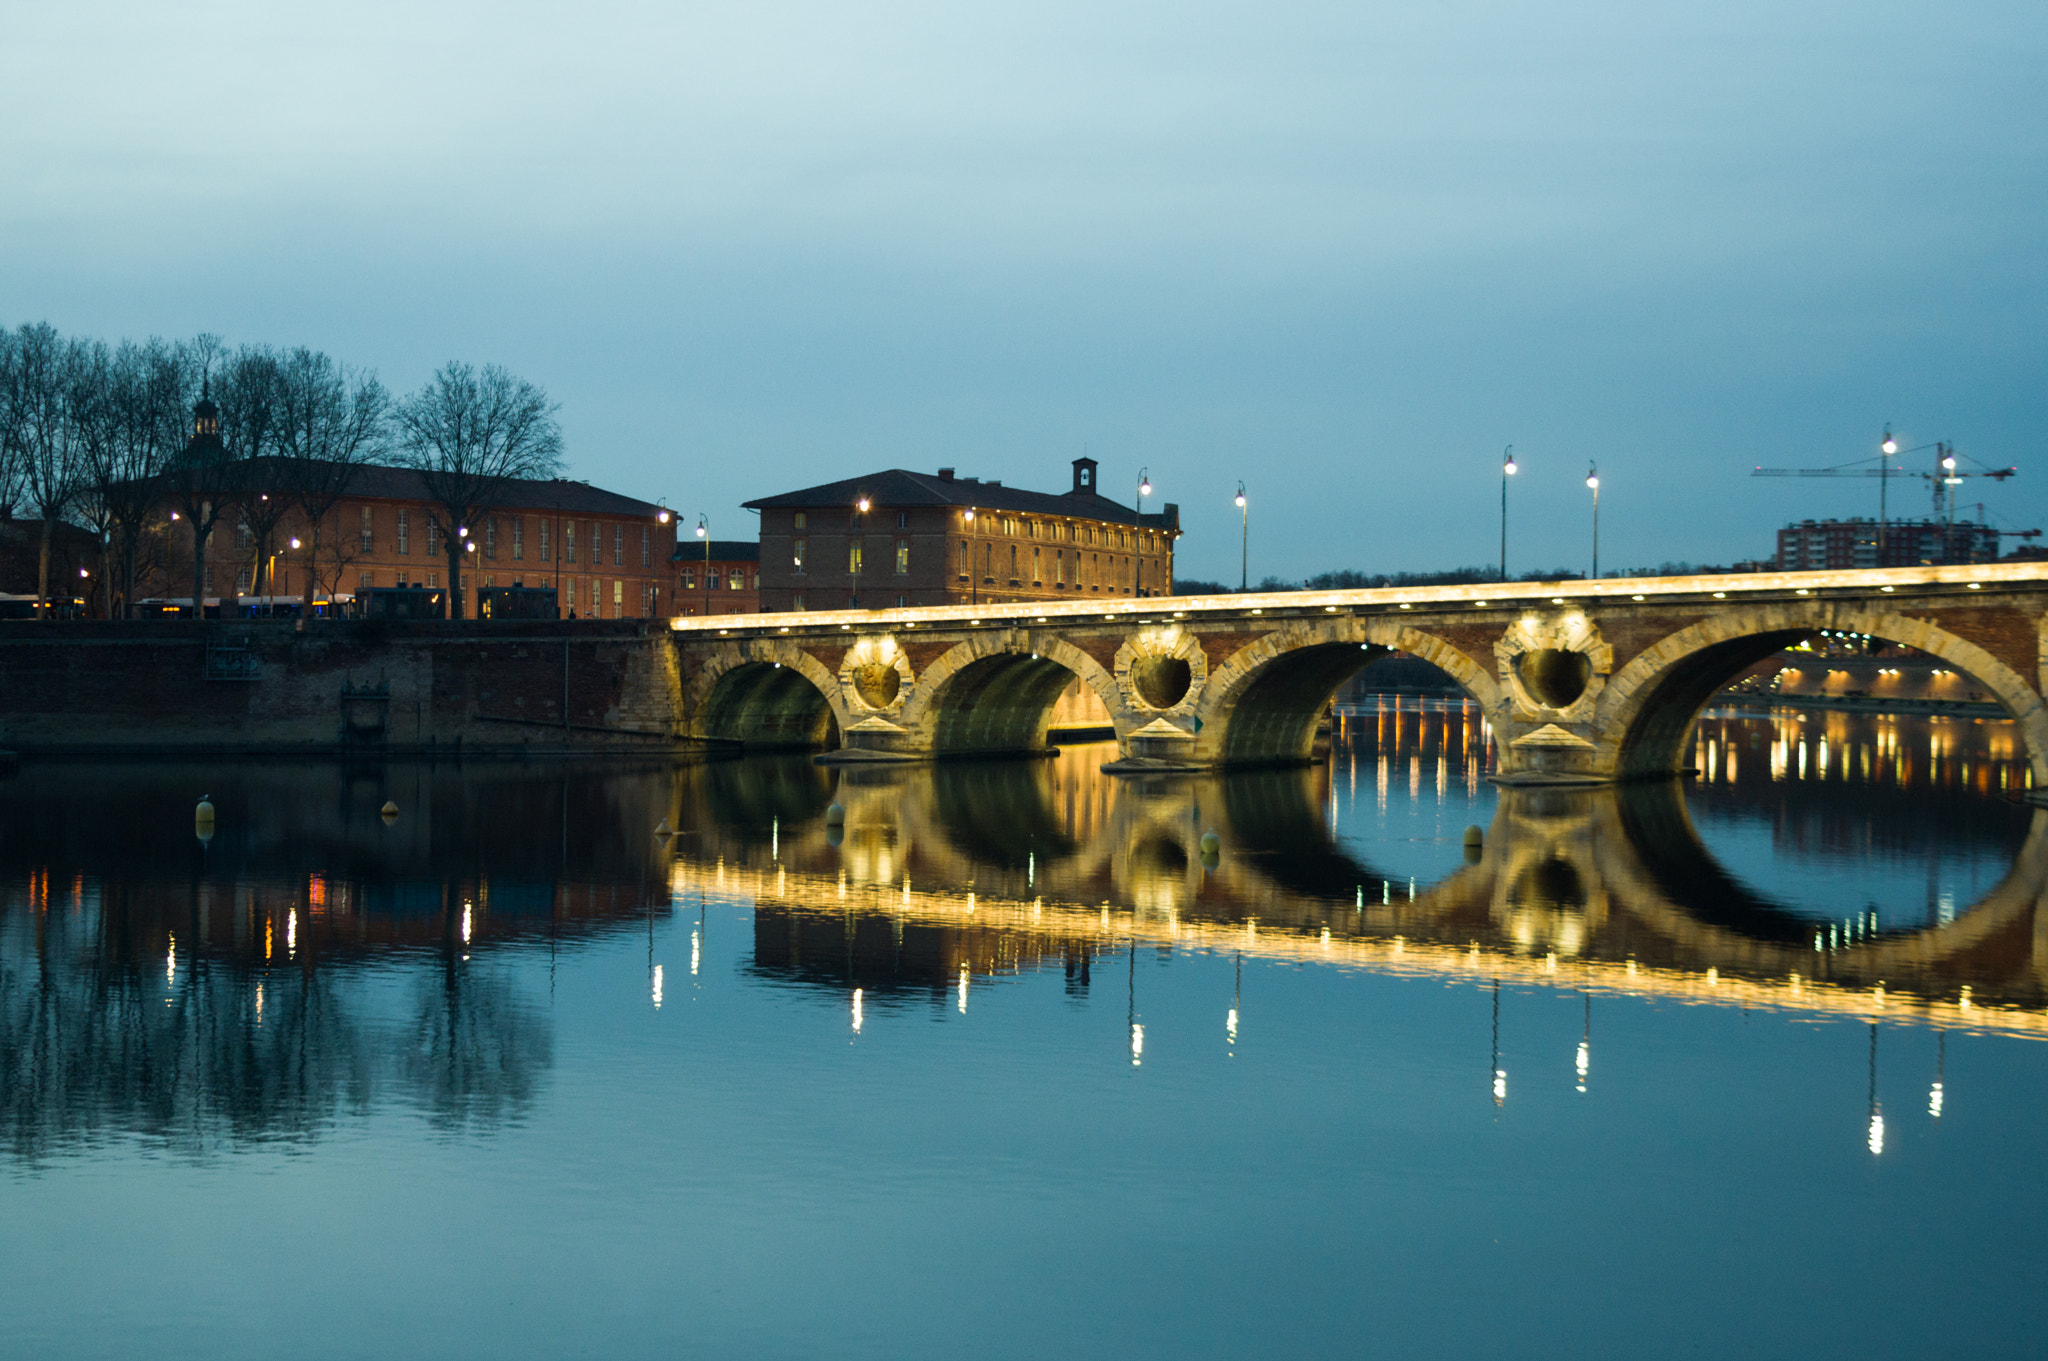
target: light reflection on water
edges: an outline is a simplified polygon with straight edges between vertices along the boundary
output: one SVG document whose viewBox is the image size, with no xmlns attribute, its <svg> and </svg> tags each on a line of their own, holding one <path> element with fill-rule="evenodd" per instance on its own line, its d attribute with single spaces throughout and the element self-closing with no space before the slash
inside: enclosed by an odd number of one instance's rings
<svg viewBox="0 0 2048 1361">
<path fill-rule="evenodd" d="M 1410 1350 L 1475 1350 L 1509 1330 L 1530 1351 L 1779 1353 L 2009 1349 L 2048 1320 L 2030 1295 L 1970 1307 L 1964 1283 L 2038 1264 L 2040 1236 L 2010 1216 L 2039 1195 L 2044 1049 L 2014 1037 L 2048 1034 L 2034 909 L 2048 880 L 2044 815 L 1999 796 L 2025 783 L 2009 726 L 1827 714 L 1709 715 L 1690 783 L 1616 791 L 1500 790 L 1487 782 L 1489 733 L 1459 703 L 1393 698 L 1341 715 L 1327 760 L 1312 769 L 1120 781 L 1100 774 L 1101 746 L 1052 759 L 833 772 L 797 755 L 684 766 L 32 767 L 1 786 L 0 1208 L 20 1230 L 0 1252 L 0 1307 L 34 1354 L 267 1354 L 288 1320 L 311 1352 L 871 1354 L 1041 1354 L 1040 1297 L 1063 1300 L 1062 1349 L 1125 1355 L 1324 1354 L 1371 1340 Z M 52 1278 L 53 1245 L 89 1255 L 115 1298 Z M 1690 1311 L 1699 1277 L 1747 1302 L 1715 1324 Z M 326 1269 L 276 1275 L 275 1221 Z M 203 785 L 222 812 L 210 842 L 193 838 L 190 800 Z M 1825 1299 L 1784 1287 L 1818 1268 L 1847 1281 Z M 227 1283 L 267 1279 L 253 1304 Z M 794 1268 L 810 1305 L 786 1307 Z"/>
</svg>

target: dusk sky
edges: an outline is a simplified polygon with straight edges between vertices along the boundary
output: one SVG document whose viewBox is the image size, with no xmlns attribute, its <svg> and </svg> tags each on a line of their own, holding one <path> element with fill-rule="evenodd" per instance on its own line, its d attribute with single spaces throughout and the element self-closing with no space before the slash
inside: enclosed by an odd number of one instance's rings
<svg viewBox="0 0 2048 1361">
<path fill-rule="evenodd" d="M 1142 465 L 1183 515 L 1180 576 L 1237 578 L 1236 481 L 1252 495 L 1250 576 L 1433 569 L 1495 561 L 1501 448 L 1523 459 L 1510 507 L 1510 569 L 1588 565 L 1587 461 L 1600 463 L 1603 567 L 1764 557 L 1786 519 L 1876 513 L 1876 482 L 1750 480 L 1752 465 L 1821 466 L 1871 456 L 1887 420 L 1908 447 L 1940 439 L 2019 478 L 1964 488 L 2008 528 L 2048 524 L 2048 9 L 2037 3 L 1472 4 L 820 3 L 162 4 L 4 1 L 0 9 L 0 316 L 106 338 L 193 335 L 322 347 L 405 391 L 449 358 L 504 363 L 558 398 L 572 475 L 710 517 L 718 538 L 755 534 L 741 500 L 885 467 L 938 468 L 1063 491 L 1072 457 L 1100 458 L 1104 492 L 1128 500 Z M 1929 506 L 1918 478 L 1892 484 L 1895 514 Z"/>
</svg>

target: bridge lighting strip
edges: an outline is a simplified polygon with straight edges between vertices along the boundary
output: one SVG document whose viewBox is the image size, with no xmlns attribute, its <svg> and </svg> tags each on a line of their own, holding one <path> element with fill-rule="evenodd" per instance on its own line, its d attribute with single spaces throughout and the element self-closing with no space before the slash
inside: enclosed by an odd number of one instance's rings
<svg viewBox="0 0 2048 1361">
<path fill-rule="evenodd" d="M 1459 607 L 1513 609 L 1533 603 L 1553 605 L 1696 599 L 1754 599 L 1792 596 L 1893 594 L 1900 591 L 2038 588 L 2048 584 L 2048 561 L 1906 568 L 1476 584 L 1430 588 L 1422 595 L 1414 587 L 1366 590 L 1281 592 L 1100 601 L 1018 601 L 1015 613 L 1000 612 L 1000 605 L 942 606 L 803 612 L 793 625 L 791 613 L 676 617 L 668 627 L 682 634 L 841 631 L 881 632 L 918 626 L 1016 628 L 1086 623 L 1149 623 L 1170 612 L 1173 619 L 1224 619 L 1272 615 L 1353 614 Z"/>
</svg>

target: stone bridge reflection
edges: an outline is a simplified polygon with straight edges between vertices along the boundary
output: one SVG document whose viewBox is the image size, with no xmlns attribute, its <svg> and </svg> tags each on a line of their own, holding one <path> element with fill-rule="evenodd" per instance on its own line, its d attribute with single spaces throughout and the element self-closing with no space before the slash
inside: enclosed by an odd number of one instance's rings
<svg viewBox="0 0 2048 1361">
<path fill-rule="evenodd" d="M 2034 811 L 2011 869 L 1989 893 L 1950 920 L 1913 931 L 1815 921 L 1761 895 L 1721 867 L 1694 831 L 1681 786 L 1503 789 L 1482 849 L 1438 882 L 1418 884 L 1355 858 L 1327 827 L 1325 769 L 1117 780 L 1066 762 L 859 768 L 833 776 L 796 760 L 725 765 L 691 772 L 676 793 L 673 894 L 742 893 L 757 898 L 757 967 L 825 985 L 947 993 L 969 977 L 1055 966 L 1084 981 L 1095 958 L 1136 945 L 1225 951 L 1392 971 L 1614 990 L 1693 1001 L 1903 1018 L 2048 1035 L 2048 812 Z M 1224 849 L 1205 866 L 1201 835 L 1213 828 Z M 843 830 L 824 821 L 835 793 L 846 811 Z M 692 809 L 726 811 L 694 822 Z"/>
</svg>

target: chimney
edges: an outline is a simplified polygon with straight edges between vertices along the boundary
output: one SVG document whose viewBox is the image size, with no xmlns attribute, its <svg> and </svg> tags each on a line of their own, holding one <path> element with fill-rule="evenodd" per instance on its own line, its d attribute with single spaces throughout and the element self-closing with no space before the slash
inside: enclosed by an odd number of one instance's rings
<svg viewBox="0 0 2048 1361">
<path fill-rule="evenodd" d="M 1073 483 L 1072 494 L 1096 494 L 1096 471 L 1099 463 L 1091 458 L 1084 457 L 1073 460 Z"/>
<path fill-rule="evenodd" d="M 942 467 L 938 469 L 937 475 L 943 481 L 954 481 L 956 469 L 951 467 Z"/>
</svg>

